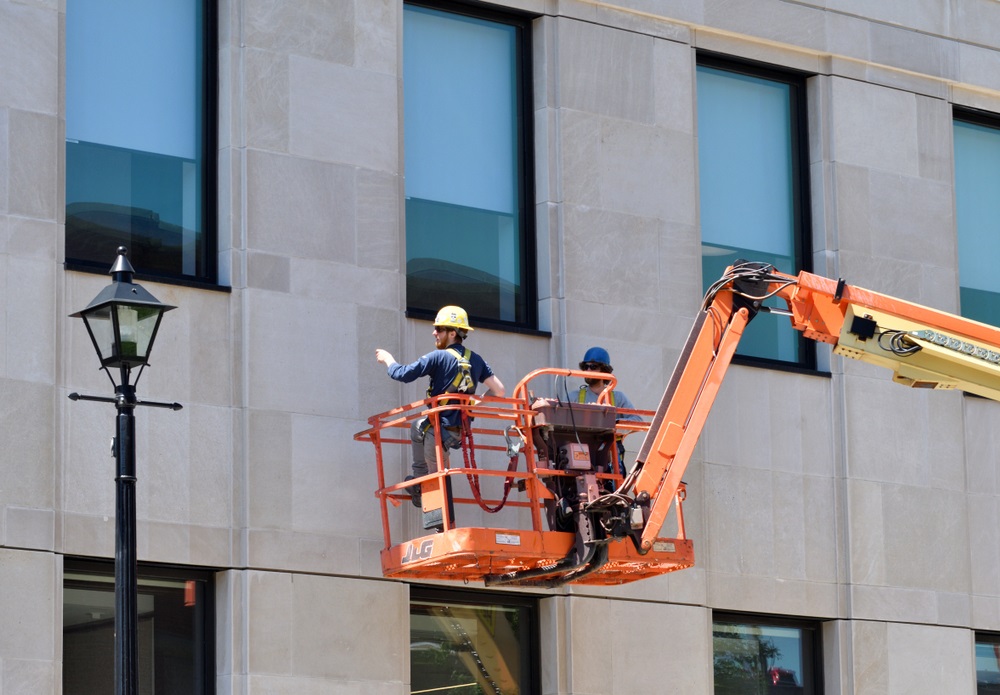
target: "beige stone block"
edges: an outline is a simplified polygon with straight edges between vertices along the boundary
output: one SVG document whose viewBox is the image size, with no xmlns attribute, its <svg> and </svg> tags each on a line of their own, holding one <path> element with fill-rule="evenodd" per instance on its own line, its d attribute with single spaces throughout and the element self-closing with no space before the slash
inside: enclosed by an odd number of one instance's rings
<svg viewBox="0 0 1000 695">
<path fill-rule="evenodd" d="M 965 497 L 961 494 L 934 489 L 886 485 L 882 494 L 886 559 L 886 581 L 889 585 L 951 592 L 967 590 L 969 583 L 969 537 Z"/>
<path fill-rule="evenodd" d="M 357 193 L 356 232 L 357 258 L 359 266 L 399 272 L 401 251 L 400 244 L 402 237 L 404 210 L 401 179 L 395 174 L 362 169 L 357 173 Z"/>
<path fill-rule="evenodd" d="M 333 305 L 323 301 L 282 294 L 252 291 L 248 319 L 248 400 L 251 407 L 258 409 L 336 416 L 353 417 L 355 407 L 336 394 L 355 391 L 355 373 L 342 370 L 302 368 L 314 363 L 317 347 L 346 346 L 340 356 L 343 363 L 356 364 L 357 355 L 345 350 L 353 345 L 354 310 L 351 306 Z"/>
<path fill-rule="evenodd" d="M 8 207 L 11 213 L 25 216 L 50 220 L 56 220 L 57 191 L 62 189 L 58 180 L 59 162 L 58 120 L 55 116 L 16 110 L 8 110 L 9 152 Z"/>
<path fill-rule="evenodd" d="M 4 682 L 5 694 L 7 671 L 12 661 L 29 660 L 47 663 L 48 668 L 53 668 L 57 646 L 62 636 L 54 633 L 57 625 L 56 613 L 60 604 L 57 600 L 60 589 L 58 584 L 59 568 L 56 556 L 47 552 L 33 552 L 20 550 L 0 549 L 0 584 L 5 588 L 0 594 L 0 620 L 7 627 L 0 632 L 0 652 L 3 656 Z M 20 664 L 21 677 L 29 678 L 30 664 Z M 44 664 L 37 664 L 44 671 Z"/>
<path fill-rule="evenodd" d="M 762 10 L 761 5 L 728 0 L 705 0 L 705 21 L 708 26 L 785 44 L 815 49 L 823 49 L 826 36 L 824 20 L 826 13 L 816 8 L 799 5 L 782 5 L 779 11 Z M 785 61 L 773 61 L 780 64 Z"/>
<path fill-rule="evenodd" d="M 694 55 L 689 44 L 670 41 L 657 41 L 653 46 L 653 81 L 656 86 L 653 105 L 655 117 L 654 122 L 659 126 L 681 133 L 694 134 L 695 115 L 694 98 Z"/>
<path fill-rule="evenodd" d="M 113 505 L 108 514 L 99 516 L 64 512 L 57 521 L 57 533 L 61 539 L 61 543 L 56 545 L 58 550 L 67 555 L 113 558 L 115 542 L 115 519 Z"/>
<path fill-rule="evenodd" d="M 323 163 L 317 161 L 253 151 L 248 153 L 247 172 L 247 244 L 249 249 L 297 258 L 321 259 L 352 263 L 355 254 L 354 233 L 355 225 L 353 212 L 356 198 L 356 178 L 352 168 Z"/>
<path fill-rule="evenodd" d="M 243 39 L 247 45 L 282 53 L 310 56 L 350 65 L 354 57 L 355 35 L 355 9 L 353 3 L 329 3 L 318 0 L 310 0 L 289 5 L 271 0 L 250 0 L 244 3 L 243 24 Z"/>
<path fill-rule="evenodd" d="M 987 88 L 993 93 L 985 93 L 980 89 L 974 89 L 975 99 L 983 99 L 986 103 L 979 107 L 984 108 L 987 104 L 994 105 L 998 96 L 994 92 L 1000 88 L 1000 52 L 994 49 L 975 44 L 961 43 L 958 47 L 958 57 L 960 68 L 959 82 L 969 85 L 975 85 Z M 973 107 L 982 102 L 974 101 L 967 101 L 963 99 L 957 103 Z M 983 24 L 982 29 L 986 31 L 993 31 L 996 24 Z M 996 110 L 995 106 L 990 110 Z"/>
<path fill-rule="evenodd" d="M 285 153 L 289 150 L 289 120 L 290 98 L 289 55 L 280 53 L 247 49 L 242 52 L 245 85 L 244 94 L 240 95 L 240 118 L 246 122 L 246 146 Z"/>
<path fill-rule="evenodd" d="M 953 130 L 953 105 L 941 99 L 933 99 L 925 97 L 917 97 L 917 105 L 918 131 L 920 139 L 920 178 L 938 180 L 953 186 L 954 180 L 952 136 Z"/>
<path fill-rule="evenodd" d="M 696 216 L 696 199 L 694 178 L 675 175 L 679 171 L 691 171 L 695 169 L 695 150 L 693 138 L 687 133 L 679 133 L 655 127 L 635 124 L 604 118 L 601 123 L 599 157 L 597 163 L 599 182 L 599 202 L 607 209 L 642 217 L 649 217 L 686 224 L 694 224 Z M 635 239 L 632 243 L 641 248 L 648 248 L 642 239 Z"/>
<path fill-rule="evenodd" d="M 399 682 L 375 682 L 368 680 L 357 681 L 332 678 L 300 677 L 295 676 L 250 675 L 244 679 L 247 688 L 246 692 L 263 693 L 270 695 L 327 695 L 333 691 L 338 695 L 398 695 L 403 692 L 404 685 Z"/>
<path fill-rule="evenodd" d="M 998 486 L 1000 474 L 992 453 L 1000 450 L 1000 433 L 991 425 L 997 415 L 997 405 L 984 399 L 965 398 L 965 424 L 963 428 L 968 490 L 983 495 L 996 495 L 1000 490 Z"/>
<path fill-rule="evenodd" d="M 591 23 L 560 19 L 557 23 L 558 102 L 561 107 L 643 123 L 652 123 L 655 117 L 653 55 L 655 39 L 632 32 L 617 30 Z"/>
<path fill-rule="evenodd" d="M 360 574 L 359 538 L 350 536 L 311 533 L 304 531 L 282 530 L 250 530 L 248 554 L 252 567 L 271 567 L 296 571 L 320 573 L 335 573 L 353 576 Z"/>
<path fill-rule="evenodd" d="M 849 588 L 851 605 L 851 614 L 860 619 L 880 620 L 932 624 L 937 623 L 937 602 L 935 592 L 893 587 L 882 587 L 854 585 Z"/>
<path fill-rule="evenodd" d="M 33 6 L 28 3 L 7 2 L 0 5 L 0 64 L 19 68 L 0 71 L 0 94 L 6 107 L 42 114 L 54 115 L 58 112 L 60 93 L 59 77 L 60 35 L 60 14 L 55 7 Z"/>
<path fill-rule="evenodd" d="M 634 276 L 656 277 L 656 255 L 647 251 L 655 247 L 659 234 L 659 226 L 656 220 L 582 206 L 566 210 L 565 223 L 572 233 L 566 235 L 564 244 L 565 284 L 566 295 L 576 299 L 605 304 L 631 304 L 641 307 L 653 308 L 655 297 L 635 293 Z M 603 264 L 608 268 L 629 268 L 629 274 L 591 272 L 595 264 Z M 629 239 L 627 244 L 622 243 L 622 239 Z"/>
<path fill-rule="evenodd" d="M 972 614 L 972 601 L 970 595 L 964 592 L 938 592 L 937 597 L 937 603 L 938 623 L 946 625 L 957 625 L 966 626 L 971 624 Z"/>
<path fill-rule="evenodd" d="M 869 622 L 854 620 L 846 623 L 850 641 L 849 656 L 853 656 L 853 663 L 845 664 L 849 669 L 853 668 L 854 679 L 850 685 L 858 695 L 881 695 L 889 692 L 889 662 L 888 627 L 885 623 Z"/>
<path fill-rule="evenodd" d="M 220 154 L 218 173 L 220 181 L 219 202 L 221 208 L 224 204 L 222 192 L 223 188 L 223 181 L 227 178 L 221 157 L 221 152 L 230 148 L 239 148 L 245 145 L 242 125 L 243 117 L 238 107 L 241 102 L 241 98 L 238 92 L 239 74 L 243 64 L 242 54 L 238 48 L 229 44 L 222 36 L 230 30 L 230 25 L 223 13 L 227 11 L 221 6 L 229 0 L 221 0 L 219 9 L 220 15 L 220 43 L 217 55 L 219 80 L 219 87 L 217 93 L 217 135 Z M 224 220 L 220 209 L 219 220 Z M 226 236 L 220 232 L 220 239 Z"/>
<path fill-rule="evenodd" d="M 248 263 L 247 286 L 251 288 L 279 292 L 290 292 L 290 259 L 286 256 L 251 252 L 246 255 Z"/>
<path fill-rule="evenodd" d="M 951 28 L 954 36 L 964 44 L 978 44 L 984 46 L 997 47 L 997 36 L 990 28 L 996 27 L 1000 21 L 1000 7 L 990 0 L 965 0 L 953 9 L 951 15 Z"/>
<path fill-rule="evenodd" d="M 408 675 L 402 672 L 409 641 L 408 630 L 399 626 L 408 625 L 408 604 L 405 586 L 401 584 L 303 575 L 251 572 L 248 590 L 249 610 L 249 673 L 254 674 L 269 674 L 301 680 L 308 679 L 369 683 L 378 689 L 380 683 L 408 681 Z M 365 625 L 365 630 L 358 630 L 357 625 Z"/>
<path fill-rule="evenodd" d="M 970 626 L 972 629 L 996 632 L 1000 627 L 1000 597 L 992 596 L 983 596 L 974 594 L 970 596 L 971 602 L 971 619 Z"/>
<path fill-rule="evenodd" d="M 5 464 L 0 470 L 0 506 L 10 505 L 52 510 L 54 502 L 53 486 L 55 481 L 54 459 L 53 392 L 51 386 L 10 379 L 0 379 L 0 438 L 4 443 L 3 459 Z"/>
<path fill-rule="evenodd" d="M 969 658 L 973 646 L 972 634 L 966 629 L 926 625 L 919 625 L 890 623 L 886 626 L 888 654 L 888 688 L 883 692 L 895 694 L 931 695 L 947 692 L 973 692 L 975 682 L 974 659 Z"/>
<path fill-rule="evenodd" d="M 882 495 L 882 485 L 852 478 L 847 480 L 846 485 L 847 524 L 849 531 L 849 545 L 847 551 L 848 575 L 847 580 L 856 585 L 882 585 L 886 582 L 887 570 L 887 561 L 884 545 L 884 519 Z"/>
<path fill-rule="evenodd" d="M 2 250 L 11 256 L 9 263 L 14 264 L 23 258 L 32 261 L 46 261 L 51 263 L 58 258 L 57 247 L 62 246 L 64 228 L 49 221 L 28 218 L 12 217 L 6 220 L 6 234 L 0 233 L 0 238 L 6 238 Z M 41 270 L 38 266 L 26 266 L 26 269 Z M 32 279 L 38 283 L 37 276 Z"/>
<path fill-rule="evenodd" d="M 290 455 L 292 442 L 292 423 L 290 414 L 281 412 L 251 411 L 247 422 L 248 432 L 247 497 L 248 513 L 247 525 L 257 528 L 289 528 L 291 521 L 292 460 Z"/>
<path fill-rule="evenodd" d="M 55 538 L 55 513 L 50 509 L 38 509 L 15 507 L 6 507 L 3 525 L 6 534 L 1 536 L 4 540 L 4 545 L 21 548 L 53 551 Z"/>
<path fill-rule="evenodd" d="M 399 4 L 390 0 L 378 0 L 374 2 L 356 3 L 354 8 L 355 16 L 355 27 L 354 40 L 355 44 L 354 65 L 360 69 L 394 75 L 398 74 L 401 34 L 401 22 L 399 12 Z"/>
<path fill-rule="evenodd" d="M 557 200 L 574 205 L 600 200 L 600 173 L 592 164 L 600 159 L 601 118 L 585 112 L 560 109 L 553 135 L 552 151 L 556 156 L 550 165 L 548 174 L 553 184 L 547 192 Z"/>
<path fill-rule="evenodd" d="M 873 62 L 903 69 L 924 75 L 953 79 L 958 75 L 958 47 L 956 43 L 909 29 L 877 23 L 870 23 L 871 58 Z"/>
<path fill-rule="evenodd" d="M 709 612 L 698 607 L 630 602 L 614 604 L 605 600 L 574 597 L 567 600 L 563 623 L 556 628 L 565 631 L 567 654 L 560 656 L 569 666 L 566 676 L 566 689 L 557 692 L 612 693 L 653 691 L 669 680 L 680 692 L 699 692 L 707 688 L 711 678 L 710 665 Z M 603 634 L 602 639 L 593 639 L 594 634 Z M 691 669 L 692 663 L 701 665 Z"/>
<path fill-rule="evenodd" d="M 823 3 L 829 11 L 848 14 L 937 34 L 947 34 L 949 13 L 948 7 L 931 0 L 916 0 L 916 2 L 887 2 L 874 5 L 863 0 L 833 0 Z"/>
<path fill-rule="evenodd" d="M 929 180 L 872 170 L 869 182 L 872 219 L 877 221 L 872 232 L 872 250 L 878 256 L 917 263 L 931 262 L 955 268 L 957 250 L 953 235 L 941 232 L 953 228 L 953 187 L 950 182 Z"/>
<path fill-rule="evenodd" d="M 825 34 L 824 45 L 827 52 L 833 56 L 846 56 L 858 61 L 867 61 L 870 56 L 870 26 L 869 21 L 861 17 L 833 12 L 826 12 L 824 16 Z"/>
<path fill-rule="evenodd" d="M 291 153 L 312 158 L 394 173 L 400 172 L 399 84 L 396 75 L 361 70 L 292 55 L 289 62 L 289 143 Z"/>
<path fill-rule="evenodd" d="M 836 161 L 905 176 L 916 176 L 919 171 L 916 102 L 916 95 L 850 80 L 834 78 L 831 85 L 832 127 L 832 154 Z"/>
<path fill-rule="evenodd" d="M 55 660 L 46 661 L 30 659 L 4 659 L 0 668 L 0 683 L 4 692 L 15 693 L 29 693 L 41 695 L 45 693 L 61 693 L 61 664 Z"/>
</svg>

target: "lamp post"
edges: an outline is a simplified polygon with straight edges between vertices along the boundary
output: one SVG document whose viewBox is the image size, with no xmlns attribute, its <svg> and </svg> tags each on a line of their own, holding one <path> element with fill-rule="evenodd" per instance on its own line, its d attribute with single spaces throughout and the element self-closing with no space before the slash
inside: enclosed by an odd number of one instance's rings
<svg viewBox="0 0 1000 695">
<path fill-rule="evenodd" d="M 136 695 L 138 691 L 138 638 L 135 473 L 135 406 L 142 405 L 179 410 L 182 406 L 176 403 L 141 402 L 136 398 L 135 387 L 147 362 L 163 313 L 175 307 L 161 303 L 146 290 L 132 282 L 134 270 L 126 256 L 126 249 L 119 246 L 116 260 L 110 271 L 113 282 L 99 293 L 86 308 L 70 316 L 82 318 L 99 357 L 102 369 L 107 373 L 115 389 L 115 397 L 88 396 L 75 393 L 68 394 L 71 400 L 86 400 L 115 403 L 117 410 L 114 452 L 117 466 L 116 477 L 115 616 L 115 694 L 120 695 Z M 131 369 L 139 367 L 135 380 L 130 382 Z M 116 368 L 120 374 L 118 384 L 111 372 Z"/>
</svg>

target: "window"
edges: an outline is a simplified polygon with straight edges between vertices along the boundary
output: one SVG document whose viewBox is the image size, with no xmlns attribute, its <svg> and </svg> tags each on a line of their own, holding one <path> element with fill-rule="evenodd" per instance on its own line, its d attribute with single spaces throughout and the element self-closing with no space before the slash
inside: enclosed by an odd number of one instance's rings
<svg viewBox="0 0 1000 695">
<path fill-rule="evenodd" d="M 410 315 L 431 318 L 442 305 L 459 304 L 478 322 L 534 327 L 536 316 L 532 278 L 534 262 L 529 233 L 530 183 L 527 164 L 530 141 L 526 41 L 528 25 L 520 19 L 489 13 L 466 14 L 407 4 L 404 13 L 404 109 L 405 131 L 407 304 Z"/>
<path fill-rule="evenodd" d="M 140 692 L 161 695 L 212 695 L 215 691 L 213 576 L 210 572 L 146 567 L 138 568 L 138 675 Z M 63 632 L 63 692 L 67 695 L 86 695 L 112 692 L 114 688 L 115 654 L 114 631 L 114 563 L 67 560 L 64 569 Z"/>
<path fill-rule="evenodd" d="M 1000 256 L 1000 118 L 966 112 L 956 112 L 954 123 L 955 192 L 959 261 L 960 306 L 962 316 L 994 325 L 1000 325 L 1000 278 L 995 269 Z"/>
<path fill-rule="evenodd" d="M 150 0 L 140 3 L 123 0 L 69 0 L 66 6 L 66 267 L 106 273 L 115 258 L 117 246 L 125 246 L 137 274 L 172 280 L 213 283 L 216 279 L 214 226 L 215 130 L 215 73 L 214 2 L 199 0 Z"/>
<path fill-rule="evenodd" d="M 975 663 L 977 686 L 977 695 L 1000 695 L 1000 634 L 977 634 L 975 648 Z"/>
<path fill-rule="evenodd" d="M 741 616 L 716 616 L 713 620 L 714 689 L 715 695 L 744 695 L 748 693 L 774 695 L 813 695 L 821 692 L 819 661 L 820 649 L 817 625 L 810 622 Z"/>
<path fill-rule="evenodd" d="M 540 691 L 535 600 L 508 594 L 491 594 L 483 592 L 461 592 L 413 586 L 411 590 L 410 619 L 410 636 L 411 692 L 441 695 L 490 695 L 499 692 L 509 695 L 529 695 Z"/>
<path fill-rule="evenodd" d="M 804 78 L 796 76 L 702 57 L 697 72 L 698 150 L 703 283 L 706 290 L 737 259 L 771 263 L 781 272 L 794 274 L 803 268 L 803 259 L 808 256 L 807 153 L 805 118 Z M 814 367 L 814 350 L 788 322 L 762 316 L 748 327 L 739 347 L 738 355 Z"/>
</svg>

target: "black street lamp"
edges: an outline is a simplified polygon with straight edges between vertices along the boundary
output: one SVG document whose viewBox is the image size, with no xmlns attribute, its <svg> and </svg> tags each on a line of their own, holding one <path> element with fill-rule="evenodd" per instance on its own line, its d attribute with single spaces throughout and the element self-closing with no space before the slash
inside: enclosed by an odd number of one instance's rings
<svg viewBox="0 0 1000 695">
<path fill-rule="evenodd" d="M 115 398 L 69 394 L 71 400 L 86 400 L 115 403 L 117 409 L 116 432 L 113 449 L 117 464 L 116 485 L 115 614 L 115 694 L 120 695 L 136 695 L 138 691 L 138 637 L 135 476 L 135 406 L 142 405 L 179 410 L 182 406 L 176 403 L 139 402 L 135 394 L 135 386 L 147 362 L 163 313 L 175 307 L 161 303 L 146 290 L 132 282 L 134 270 L 126 256 L 126 249 L 119 246 L 117 258 L 110 272 L 114 281 L 99 293 L 86 308 L 71 315 L 83 319 L 103 368 L 115 387 Z M 140 367 L 135 380 L 130 383 L 131 369 Z M 119 383 L 115 382 L 111 369 L 119 369 Z"/>
</svg>

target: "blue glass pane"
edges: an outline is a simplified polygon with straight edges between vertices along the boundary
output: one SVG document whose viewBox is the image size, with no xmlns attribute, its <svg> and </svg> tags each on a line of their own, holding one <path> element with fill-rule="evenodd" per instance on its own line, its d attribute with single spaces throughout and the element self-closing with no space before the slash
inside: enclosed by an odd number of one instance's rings
<svg viewBox="0 0 1000 695">
<path fill-rule="evenodd" d="M 203 153 L 204 73 L 202 0 L 152 0 L 140 4 L 118 0 L 92 0 L 67 3 L 66 136 L 66 260 L 110 266 L 119 245 L 128 247 L 131 262 L 138 272 L 179 278 L 212 279 L 205 227 L 206 214 L 204 196 L 206 169 Z"/>
<path fill-rule="evenodd" d="M 959 254 L 959 275 L 961 291 L 961 312 L 963 316 L 995 325 L 1000 325 L 1000 277 L 996 270 L 997 261 L 1000 257 L 1000 129 L 955 120 L 954 126 L 955 188 Z"/>
<path fill-rule="evenodd" d="M 699 66 L 697 83 L 700 213 L 703 248 L 703 281 L 705 288 L 720 277 L 727 266 L 738 258 L 772 263 L 781 272 L 795 273 L 797 235 L 794 178 L 796 174 L 792 136 L 790 84 L 703 66 Z M 800 360 L 799 335 L 788 323 L 761 315 L 749 326 L 737 354 L 796 362 Z"/>
<path fill-rule="evenodd" d="M 407 305 L 432 311 L 446 304 L 460 304 L 474 316 L 516 323 L 525 320 L 523 225 L 522 221 L 519 95 L 517 28 L 508 24 L 406 5 L 404 20 L 404 90 L 407 251 Z"/>
</svg>

